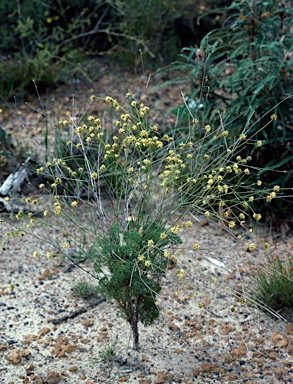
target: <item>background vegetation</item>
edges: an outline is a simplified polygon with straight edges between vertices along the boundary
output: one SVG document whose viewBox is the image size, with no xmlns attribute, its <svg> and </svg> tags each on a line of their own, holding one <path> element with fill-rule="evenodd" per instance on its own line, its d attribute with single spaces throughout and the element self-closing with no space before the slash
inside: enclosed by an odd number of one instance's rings
<svg viewBox="0 0 293 384">
<path fill-rule="evenodd" d="M 69 79 L 82 76 L 91 81 L 99 71 L 98 64 L 95 59 L 99 55 L 110 54 L 125 67 L 135 69 L 140 61 L 140 51 L 144 54 L 145 65 L 161 65 L 174 59 L 184 45 L 198 43 L 204 32 L 219 24 L 220 17 L 208 16 L 201 21 L 200 29 L 196 24 L 196 17 L 207 9 L 226 3 L 222 1 L 207 1 L 202 5 L 191 0 L 180 1 L 176 0 L 167 1 L 153 0 L 142 1 L 138 0 L 123 1 L 119 0 L 87 0 L 79 1 L 61 0 L 57 1 L 27 0 L 15 0 L 10 2 L 0 0 L 0 20 L 1 24 L 0 39 L 0 94 L 7 98 L 17 95 L 23 95 L 34 87 L 32 80 L 37 81 L 39 89 L 52 87 Z"/>
<path fill-rule="evenodd" d="M 229 132 L 229 141 L 234 140 L 242 131 L 254 137 L 254 146 L 244 146 L 236 155 L 241 157 L 252 155 L 251 167 L 258 170 L 250 178 L 249 183 L 262 182 L 262 186 L 269 188 L 276 184 L 291 191 L 293 186 L 293 150 L 292 146 L 293 132 L 293 110 L 292 93 L 293 71 L 293 9 L 287 1 L 246 1 L 235 0 L 227 10 L 227 17 L 221 28 L 215 29 L 205 35 L 198 46 L 185 48 L 177 61 L 170 66 L 161 70 L 160 73 L 169 76 L 167 83 L 177 84 L 187 81 L 190 85 L 190 93 L 178 113 L 178 107 L 174 111 L 181 119 L 181 126 L 187 126 L 191 110 L 203 127 L 207 124 L 211 126 L 216 136 L 218 136 L 219 127 L 225 125 Z M 285 218 L 292 217 L 292 199 L 278 199 L 272 204 L 262 204 L 262 213 Z M 208 150 L 212 150 L 217 143 L 211 139 Z M 200 130 L 196 133 L 200 137 L 205 135 L 205 130 Z M 278 118 L 268 123 L 273 112 Z M 259 128 L 266 124 L 265 130 Z"/>
</svg>

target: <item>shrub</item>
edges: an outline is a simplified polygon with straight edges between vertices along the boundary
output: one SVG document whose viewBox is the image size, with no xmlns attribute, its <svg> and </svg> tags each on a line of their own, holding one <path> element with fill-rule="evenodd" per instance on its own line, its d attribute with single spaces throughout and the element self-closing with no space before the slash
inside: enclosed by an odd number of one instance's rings
<svg viewBox="0 0 293 384">
<path fill-rule="evenodd" d="M 175 253 L 183 231 L 193 225 L 194 215 L 202 214 L 209 220 L 222 220 L 228 231 L 244 226 L 250 216 L 257 221 L 262 217 L 250 207 L 256 191 L 248 187 L 238 194 L 239 183 L 228 185 L 224 180 L 225 175 L 232 173 L 243 180 L 247 175 L 244 166 L 246 159 L 232 161 L 235 152 L 241 147 L 242 139 L 238 138 L 230 145 L 226 138 L 226 131 L 222 130 L 218 150 L 211 156 L 199 156 L 205 146 L 205 142 L 212 139 L 207 129 L 207 136 L 197 142 L 192 139 L 194 131 L 198 128 L 198 121 L 193 120 L 189 128 L 189 134 L 183 137 L 164 133 L 157 126 L 150 123 L 150 108 L 134 99 L 133 94 L 127 93 L 128 104 L 125 108 L 116 100 L 108 96 L 105 100 L 117 113 L 117 119 L 109 124 L 90 114 L 90 106 L 79 122 L 63 120 L 59 124 L 71 129 L 70 140 L 66 141 L 67 154 L 65 158 L 52 157 L 47 163 L 36 169 L 36 174 L 43 175 L 54 182 L 40 184 L 39 188 L 47 192 L 47 197 L 27 198 L 23 200 L 43 213 L 43 217 L 34 217 L 33 212 L 26 213 L 22 210 L 15 215 L 15 219 L 23 218 L 23 226 L 13 223 L 13 231 L 6 233 L 2 245 L 4 251 L 11 237 L 31 231 L 35 225 L 46 225 L 43 240 L 57 248 L 58 252 L 71 260 L 70 253 L 65 252 L 70 247 L 79 250 L 78 254 L 87 255 L 88 268 L 80 267 L 96 279 L 101 294 L 114 301 L 120 314 L 131 325 L 134 350 L 139 347 L 138 322 L 151 325 L 160 314 L 156 301 L 161 289 L 161 279 L 170 265 L 177 264 Z M 76 149 L 80 150 L 83 165 L 76 170 L 68 166 L 74 158 Z M 178 263 L 177 277 L 182 280 L 186 272 Z M 257 190 L 257 199 L 268 194 L 267 190 Z M 190 194 L 188 205 L 182 197 L 184 190 Z M 271 193 L 275 196 L 281 189 L 276 185 Z M 34 250 L 33 256 L 40 257 L 40 250 Z M 199 250 L 200 244 L 194 243 L 193 250 Z M 232 208 L 239 213 L 230 214 Z M 254 244 L 250 244 L 249 249 L 254 249 Z M 93 95 L 90 102 L 96 102 Z M 51 230 L 55 236 L 52 242 Z"/>
<path fill-rule="evenodd" d="M 182 60 L 174 63 L 170 69 L 181 71 L 182 76 L 168 81 L 172 83 L 190 82 L 191 91 L 180 111 L 182 125 L 186 125 L 191 113 L 198 119 L 202 126 L 210 125 L 216 136 L 220 125 L 227 127 L 231 141 L 241 133 L 254 137 L 254 146 L 243 146 L 238 155 L 242 157 L 253 156 L 250 166 L 258 169 L 246 181 L 253 184 L 262 179 L 264 187 L 271 188 L 274 182 L 285 188 L 292 188 L 292 169 L 293 165 L 292 134 L 293 117 L 292 98 L 293 64 L 292 9 L 286 1 L 277 2 L 272 0 L 265 2 L 256 0 L 250 1 L 236 0 L 229 8 L 229 15 L 224 26 L 207 34 L 202 40 L 199 47 L 185 48 L 181 56 Z M 277 199 L 268 207 L 265 201 L 260 208 L 264 212 L 274 209 L 274 213 L 284 218 L 293 214 L 288 201 Z M 198 130 L 195 134 L 199 137 L 204 136 L 204 131 Z M 277 115 L 279 119 L 271 119 L 272 114 Z M 211 141 L 210 148 L 218 145 Z"/>
<path fill-rule="evenodd" d="M 72 291 L 74 296 L 87 300 L 89 300 L 93 298 L 93 297 L 97 297 L 99 291 L 97 286 L 84 280 L 83 280 L 76 282 L 72 287 Z"/>
<path fill-rule="evenodd" d="M 1 0 L 0 4 L 1 14 L 0 18 L 2 27 L 0 34 L 1 61 L 0 70 L 0 94 L 8 98 L 16 94 L 23 95 L 34 88 L 33 79 L 38 84 L 39 90 L 51 86 L 55 86 L 78 75 L 89 79 L 86 60 L 87 52 L 97 52 L 97 47 L 104 47 L 107 40 L 107 32 L 105 28 L 109 27 L 109 6 L 105 0 L 90 0 L 82 2 L 64 0 L 59 2 L 49 1 L 45 2 L 38 0 L 17 2 L 17 8 L 14 3 Z"/>
<path fill-rule="evenodd" d="M 254 291 L 254 295 L 256 298 L 260 308 L 266 312 L 270 313 L 269 309 L 277 312 L 283 316 L 288 317 L 292 317 L 293 305 L 293 261 L 291 252 L 285 252 L 275 251 L 264 265 L 258 269 L 254 278 L 255 286 Z"/>
</svg>

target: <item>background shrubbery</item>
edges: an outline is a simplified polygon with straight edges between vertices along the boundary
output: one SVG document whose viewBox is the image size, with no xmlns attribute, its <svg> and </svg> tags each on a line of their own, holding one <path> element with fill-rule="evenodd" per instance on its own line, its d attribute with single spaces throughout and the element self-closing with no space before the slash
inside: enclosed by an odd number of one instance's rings
<svg viewBox="0 0 293 384">
<path fill-rule="evenodd" d="M 293 133 L 293 109 L 292 94 L 293 72 L 293 37 L 292 33 L 293 17 L 293 9 L 287 1 L 243 1 L 235 0 L 229 8 L 228 15 L 223 26 L 208 33 L 202 40 L 199 46 L 184 49 L 179 60 L 170 67 L 161 71 L 165 74 L 172 70 L 168 83 L 190 82 L 191 91 L 180 109 L 181 126 L 187 126 L 191 111 L 203 127 L 209 123 L 217 139 L 220 127 L 225 126 L 229 133 L 228 140 L 232 143 L 241 131 L 253 136 L 254 146 L 244 146 L 235 155 L 245 157 L 252 155 L 250 167 L 256 170 L 247 182 L 252 183 L 262 182 L 262 187 L 271 188 L 275 183 L 290 190 L 293 186 L 293 149 L 292 145 Z M 283 219 L 292 216 L 292 199 L 290 208 L 290 200 L 278 199 L 272 204 L 262 204 L 262 213 L 277 215 Z M 208 150 L 212 151 L 217 141 L 211 140 Z M 205 135 L 205 130 L 199 130 L 195 133 L 200 137 Z M 180 76 L 174 79 L 172 73 L 179 70 Z M 277 114 L 277 119 L 270 121 L 272 114 Z M 259 128 L 266 124 L 265 130 Z M 174 111 L 178 115 L 178 108 Z"/>
<path fill-rule="evenodd" d="M 209 16 L 201 23 L 200 28 L 196 28 L 196 17 L 206 10 L 224 3 L 223 1 L 209 1 L 196 4 L 190 0 L 181 1 L 177 0 L 167 1 L 149 0 L 142 2 L 138 0 L 123 1 L 115 0 L 52 1 L 30 0 L 17 0 L 9 2 L 0 0 L 0 20 L 1 24 L 0 39 L 1 60 L 0 65 L 0 96 L 9 97 L 22 95 L 34 88 L 33 79 L 37 82 L 39 90 L 54 86 L 76 76 L 83 76 L 89 80 L 94 79 L 99 72 L 97 63 L 89 59 L 101 54 L 111 54 L 126 68 L 137 69 L 141 62 L 140 51 L 145 65 L 169 62 L 174 59 L 184 45 L 198 43 L 204 32 L 219 24 L 220 17 Z"/>
</svg>

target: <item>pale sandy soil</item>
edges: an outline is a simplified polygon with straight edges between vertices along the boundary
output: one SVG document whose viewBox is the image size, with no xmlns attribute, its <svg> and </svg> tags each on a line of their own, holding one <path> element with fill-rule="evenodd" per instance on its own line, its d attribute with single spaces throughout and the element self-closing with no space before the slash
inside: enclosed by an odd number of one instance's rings
<svg viewBox="0 0 293 384">
<path fill-rule="evenodd" d="M 1 362 L 0 375 L 2 383 L 103 383 L 199 383 L 288 383 L 292 381 L 293 367 L 293 326 L 282 320 L 274 320 L 249 306 L 241 304 L 232 292 L 236 289 L 248 297 L 250 288 L 248 274 L 254 266 L 263 261 L 264 251 L 247 252 L 246 248 L 251 239 L 236 240 L 215 225 L 211 224 L 205 226 L 197 225 L 184 234 L 182 247 L 176 250 L 179 265 L 168 272 L 163 281 L 163 289 L 158 301 L 161 312 L 159 319 L 150 327 L 140 326 L 140 351 L 133 351 L 130 330 L 124 320 L 118 317 L 114 303 L 103 302 L 70 320 L 55 325 L 51 322 L 85 305 L 85 301 L 73 297 L 71 288 L 76 281 L 85 279 L 90 282 L 90 277 L 77 267 L 70 269 L 71 264 L 56 257 L 48 260 L 42 255 L 50 248 L 34 237 L 12 238 L 5 252 L 1 253 L 0 286 L 0 356 Z M 115 344 L 115 355 L 106 362 L 101 359 L 100 353 L 108 350 Z M 187 271 L 183 282 L 177 278 L 179 267 Z M 34 228 L 34 235 L 44 237 L 44 228 Z M 1 236 L 10 229 L 8 223 L 2 223 Z M 286 245 L 280 241 L 276 246 L 280 252 L 286 250 Z M 201 251 L 191 250 L 194 242 L 201 243 Z M 33 258 L 32 253 L 36 248 L 40 253 L 40 259 Z M 15 291 L 9 291 L 9 284 L 15 284 Z M 82 267 L 90 270 L 90 265 L 85 263 Z M 199 309 L 199 303 L 203 303 L 205 308 Z M 220 261 L 224 266 L 215 265 Z M 214 284 L 212 278 L 217 280 Z"/>
</svg>

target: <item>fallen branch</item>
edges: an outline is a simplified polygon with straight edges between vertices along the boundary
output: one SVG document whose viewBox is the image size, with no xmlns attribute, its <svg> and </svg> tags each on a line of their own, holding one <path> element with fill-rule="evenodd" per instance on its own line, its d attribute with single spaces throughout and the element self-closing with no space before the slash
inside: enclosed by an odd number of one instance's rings
<svg viewBox="0 0 293 384">
<path fill-rule="evenodd" d="M 58 319 L 55 319 L 51 322 L 54 324 L 59 324 L 63 322 L 76 317 L 83 313 L 87 312 L 89 309 L 107 300 L 105 299 L 107 298 L 100 297 L 96 299 L 91 301 L 88 305 L 84 306 L 73 312 Z"/>
</svg>

